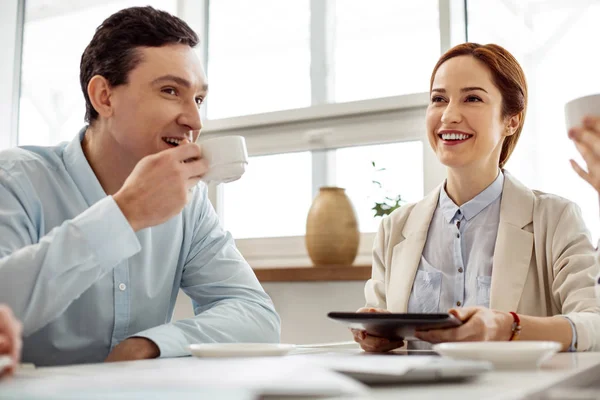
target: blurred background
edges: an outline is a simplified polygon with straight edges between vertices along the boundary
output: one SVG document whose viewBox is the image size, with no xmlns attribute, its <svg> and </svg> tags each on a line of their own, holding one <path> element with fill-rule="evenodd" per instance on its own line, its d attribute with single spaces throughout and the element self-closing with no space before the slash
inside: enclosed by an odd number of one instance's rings
<svg viewBox="0 0 600 400">
<path fill-rule="evenodd" d="M 529 187 L 558 194 L 579 203 L 594 240 L 600 236 L 597 195 L 570 169 L 569 158 L 579 159 L 566 134 L 563 105 L 575 97 L 600 92 L 600 54 L 597 43 L 600 0 L 144 0 L 25 0 L 10 0 L 0 5 L 0 42 L 5 50 L 0 60 L 0 149 L 16 145 L 51 145 L 72 139 L 83 125 L 84 102 L 78 80 L 80 57 L 96 28 L 111 13 L 130 6 L 150 5 L 180 16 L 197 31 L 203 42 L 197 47 L 206 69 L 211 90 L 203 108 L 206 135 L 242 134 L 246 138 L 251 159 L 245 176 L 240 181 L 210 188 L 210 197 L 226 229 L 232 232 L 242 253 L 253 267 L 310 266 L 304 243 L 307 212 L 321 185 L 345 187 L 358 216 L 361 239 L 356 265 L 369 265 L 372 241 L 380 219 L 374 217 L 373 205 L 386 197 L 402 196 L 405 201 L 416 201 L 444 180 L 444 171 L 433 155 L 426 140 L 424 119 L 431 70 L 439 56 L 452 46 L 466 41 L 501 44 L 514 54 L 524 68 L 528 79 L 530 97 L 524 132 L 507 168 Z M 300 298 L 313 298 L 316 304 L 333 292 L 349 296 L 338 303 L 348 310 L 362 304 L 362 282 L 353 282 L 353 286 L 325 287 L 319 296 L 309 288 Z M 289 292 L 265 285 L 274 297 L 283 296 L 292 304 Z"/>
</svg>

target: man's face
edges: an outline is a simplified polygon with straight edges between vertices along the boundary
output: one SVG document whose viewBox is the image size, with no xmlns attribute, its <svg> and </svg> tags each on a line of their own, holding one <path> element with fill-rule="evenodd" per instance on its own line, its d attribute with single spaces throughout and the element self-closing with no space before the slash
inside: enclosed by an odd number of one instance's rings
<svg viewBox="0 0 600 400">
<path fill-rule="evenodd" d="M 207 93 L 206 78 L 199 58 L 194 50 L 186 45 L 169 45 L 160 47 L 143 47 L 138 49 L 142 60 L 128 75 L 128 83 L 111 89 L 111 103 L 114 113 L 107 119 L 107 125 L 112 141 L 125 156 L 136 163 L 144 157 L 175 146 L 177 141 L 186 137 L 189 130 L 198 130 L 202 127 L 199 108 Z"/>
</svg>

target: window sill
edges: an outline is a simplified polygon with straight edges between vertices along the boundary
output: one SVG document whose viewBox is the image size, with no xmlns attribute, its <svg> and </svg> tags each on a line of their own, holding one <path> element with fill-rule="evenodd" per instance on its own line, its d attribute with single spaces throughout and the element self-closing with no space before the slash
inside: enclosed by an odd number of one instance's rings
<svg viewBox="0 0 600 400">
<path fill-rule="evenodd" d="M 367 281 L 371 276 L 371 265 L 346 266 L 303 267 L 258 268 L 253 269 L 260 283 L 271 282 L 315 282 L 338 281 Z"/>
</svg>

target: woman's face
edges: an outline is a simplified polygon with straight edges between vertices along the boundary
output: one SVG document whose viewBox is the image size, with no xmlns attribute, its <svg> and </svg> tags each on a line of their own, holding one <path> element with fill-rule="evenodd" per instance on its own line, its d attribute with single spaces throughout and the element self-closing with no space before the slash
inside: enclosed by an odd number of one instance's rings
<svg viewBox="0 0 600 400">
<path fill-rule="evenodd" d="M 441 162 L 448 167 L 453 168 L 473 167 L 480 168 L 497 168 L 504 138 L 514 133 L 516 129 L 514 118 L 502 118 L 502 95 L 493 82 L 491 72 L 483 63 L 471 56 L 467 55 L 452 58 L 442 64 L 436 72 L 430 96 L 430 103 L 427 110 L 426 121 L 429 143 Z"/>
</svg>

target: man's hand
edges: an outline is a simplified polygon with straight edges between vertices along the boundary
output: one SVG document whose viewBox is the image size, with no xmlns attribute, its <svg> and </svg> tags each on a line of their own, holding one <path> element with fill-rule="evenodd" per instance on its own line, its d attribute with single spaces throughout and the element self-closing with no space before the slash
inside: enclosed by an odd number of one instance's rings
<svg viewBox="0 0 600 400">
<path fill-rule="evenodd" d="M 20 360 L 22 344 L 21 334 L 22 332 L 22 327 L 21 323 L 17 321 L 9 307 L 5 305 L 0 305 L 0 355 L 7 355 L 11 357 L 12 363 L 0 371 L 0 377 L 4 375 L 13 373 Z"/>
<path fill-rule="evenodd" d="M 160 354 L 160 350 L 154 342 L 148 339 L 140 337 L 135 337 L 127 339 L 115 346 L 106 359 L 105 362 L 129 361 L 134 360 L 157 358 Z"/>
<path fill-rule="evenodd" d="M 201 149 L 197 144 L 184 141 L 179 146 L 143 158 L 136 166 L 121 188 L 113 197 L 132 227 L 136 231 L 163 223 L 180 212 L 187 204 L 189 193 L 189 189 L 196 185 L 200 179 L 208 170 L 207 162 L 202 157 Z"/>
<path fill-rule="evenodd" d="M 506 341 L 510 339 L 512 332 L 512 327 L 513 319 L 511 314 L 493 310 L 483 307 L 467 307 L 458 309 L 451 309 L 449 312 L 464 323 L 461 326 L 453 328 L 428 330 L 429 331 L 417 331 L 414 336 L 421 340 L 432 343 L 452 342 L 475 341 Z"/>
</svg>

